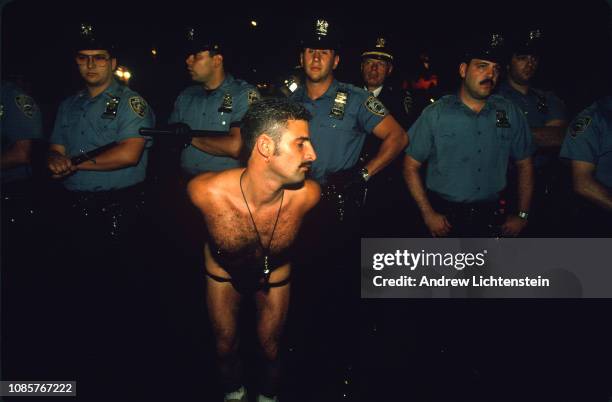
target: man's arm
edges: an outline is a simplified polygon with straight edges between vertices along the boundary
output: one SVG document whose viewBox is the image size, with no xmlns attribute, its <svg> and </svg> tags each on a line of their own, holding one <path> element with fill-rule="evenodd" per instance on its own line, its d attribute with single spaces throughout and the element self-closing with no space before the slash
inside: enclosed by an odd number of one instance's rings
<svg viewBox="0 0 612 402">
<path fill-rule="evenodd" d="M 531 204 L 534 182 L 534 176 L 533 165 L 531 157 L 516 161 L 518 188 L 518 209 L 522 212 L 528 212 Z M 515 215 L 509 215 L 502 227 L 502 233 L 505 235 L 516 236 L 524 229 L 527 224 L 527 220 Z"/>
<path fill-rule="evenodd" d="M 26 139 L 24 140 L 18 140 L 8 147 L 2 150 L 1 157 L 1 170 L 9 169 L 17 166 L 30 164 L 31 158 L 32 139 Z"/>
<path fill-rule="evenodd" d="M 451 226 L 445 216 L 438 213 L 434 210 L 427 197 L 425 189 L 419 172 L 422 164 L 408 155 L 404 157 L 404 178 L 410 192 L 421 212 L 423 218 L 432 236 L 436 237 L 441 236 L 445 236 L 449 233 Z"/>
<path fill-rule="evenodd" d="M 192 145 L 201 150 L 210 154 L 220 156 L 228 156 L 234 158 L 238 158 L 242 144 L 241 134 L 239 125 L 235 127 L 231 127 L 227 136 L 205 137 L 194 137 L 191 142 Z"/>
<path fill-rule="evenodd" d="M 556 119 L 550 121 L 543 127 L 532 128 L 532 132 L 534 137 L 534 141 L 537 146 L 545 148 L 550 147 L 560 147 L 562 144 L 564 139 L 567 126 L 567 120 Z"/>
<path fill-rule="evenodd" d="M 612 211 L 612 194 L 594 178 L 595 165 L 591 163 L 577 160 L 572 160 L 571 163 L 573 187 L 575 192 L 585 198 L 599 206 L 609 211 Z"/>
<path fill-rule="evenodd" d="M 408 136 L 393 116 L 388 115 L 375 126 L 372 132 L 377 137 L 382 140 L 379 150 L 375 156 L 367 162 L 366 167 L 370 176 L 374 175 L 393 161 L 397 156 L 408 144 Z"/>
<path fill-rule="evenodd" d="M 144 148 L 146 139 L 142 138 L 128 138 L 118 143 L 118 145 L 95 157 L 94 159 L 86 161 L 78 165 L 73 165 L 70 159 L 66 154 L 65 146 L 57 144 L 51 144 L 48 156 L 48 167 L 53 174 L 52 178 L 60 178 L 79 170 L 102 171 L 109 171 L 134 166 L 138 164 Z"/>
<path fill-rule="evenodd" d="M 107 171 L 116 170 L 137 165 L 144 149 L 146 140 L 143 138 L 129 138 L 119 142 L 118 145 L 95 157 L 94 159 L 86 161 L 76 166 L 76 170 L 103 171 Z"/>
</svg>

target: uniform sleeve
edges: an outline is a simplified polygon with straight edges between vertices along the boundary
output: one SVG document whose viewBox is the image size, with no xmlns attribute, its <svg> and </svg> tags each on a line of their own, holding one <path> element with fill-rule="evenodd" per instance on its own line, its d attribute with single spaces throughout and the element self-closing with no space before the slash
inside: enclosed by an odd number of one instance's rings
<svg viewBox="0 0 612 402">
<path fill-rule="evenodd" d="M 255 87 L 251 87 L 246 90 L 242 91 L 235 101 L 235 105 L 233 108 L 230 125 L 230 127 L 239 127 L 242 120 L 248 109 L 252 103 L 260 99 L 261 96 Z"/>
<path fill-rule="evenodd" d="M 365 132 L 371 133 L 374 129 L 389 113 L 389 112 L 382 102 L 375 97 L 370 95 L 365 95 L 361 97 L 357 116 L 359 125 Z"/>
<path fill-rule="evenodd" d="M 121 113 L 121 118 L 118 125 L 117 140 L 122 140 L 130 138 L 142 138 L 139 133 L 140 128 L 155 126 L 155 117 L 153 111 L 144 99 L 137 95 L 132 95 L 123 103 Z"/>
<path fill-rule="evenodd" d="M 65 121 L 65 113 L 66 107 L 64 101 L 59 107 L 54 124 L 54 127 L 51 135 L 49 140 L 49 144 L 66 145 L 66 139 L 68 136 L 68 127 Z"/>
<path fill-rule="evenodd" d="M 560 153 L 560 157 L 575 160 L 597 164 L 597 156 L 599 153 L 600 144 L 596 121 L 592 121 L 595 116 L 583 113 L 574 119 L 567 129 L 566 136 Z"/>
<path fill-rule="evenodd" d="M 424 110 L 420 116 L 410 128 L 408 131 L 408 135 L 410 138 L 410 143 L 406 149 L 405 153 L 414 159 L 422 163 L 430 157 L 433 144 L 433 136 L 434 132 L 433 127 L 433 109 L 429 108 Z"/>
<path fill-rule="evenodd" d="M 551 93 L 549 96 L 548 103 L 549 109 L 546 118 L 547 122 L 554 120 L 566 120 L 567 118 L 566 109 L 565 105 L 562 100 L 555 95 Z"/>
<path fill-rule="evenodd" d="M 9 99 L 7 99 L 4 105 L 4 109 L 5 116 L 3 119 L 3 135 L 8 139 L 10 143 L 21 140 L 34 139 L 39 139 L 43 137 L 42 120 L 40 109 L 33 98 L 21 92 L 14 92 Z"/>
<path fill-rule="evenodd" d="M 513 106 L 512 108 L 513 118 L 512 124 L 515 129 L 515 134 L 512 139 L 510 154 L 513 159 L 517 161 L 525 159 L 531 156 L 536 151 L 536 146 L 533 140 L 533 135 L 527 121 L 526 117 L 520 112 L 518 108 Z"/>
<path fill-rule="evenodd" d="M 168 124 L 170 124 L 177 123 L 182 121 L 180 110 L 181 110 L 182 95 L 179 95 L 175 101 L 174 104 L 173 110 L 168 120 Z"/>
</svg>

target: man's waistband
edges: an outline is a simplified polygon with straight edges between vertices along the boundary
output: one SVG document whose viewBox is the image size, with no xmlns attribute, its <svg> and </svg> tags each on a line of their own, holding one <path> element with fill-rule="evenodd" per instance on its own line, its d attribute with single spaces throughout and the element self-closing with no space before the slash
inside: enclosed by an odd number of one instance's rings
<svg viewBox="0 0 612 402">
<path fill-rule="evenodd" d="M 438 208 L 439 209 L 452 210 L 458 212 L 473 213 L 494 211 L 500 207 L 499 200 L 497 195 L 485 200 L 469 202 L 454 202 L 445 199 L 438 194 L 432 191 L 428 192 L 428 197 L 434 209 Z"/>
<path fill-rule="evenodd" d="M 120 200 L 136 196 L 144 192 L 145 186 L 144 182 L 143 182 L 127 187 L 111 190 L 97 191 L 72 191 L 68 190 L 67 193 L 74 199 L 79 202 L 84 202 L 96 200 Z"/>
</svg>

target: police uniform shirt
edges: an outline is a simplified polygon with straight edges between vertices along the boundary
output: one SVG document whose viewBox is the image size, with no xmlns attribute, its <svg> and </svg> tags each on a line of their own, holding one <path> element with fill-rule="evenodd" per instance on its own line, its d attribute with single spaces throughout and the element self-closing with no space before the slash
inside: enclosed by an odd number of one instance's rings
<svg viewBox="0 0 612 402">
<path fill-rule="evenodd" d="M 187 88 L 177 97 L 169 123 L 183 122 L 195 130 L 219 131 L 229 133 L 231 127 L 239 127 L 242 119 L 251 103 L 260 98 L 259 94 L 253 86 L 241 80 L 234 79 L 231 75 L 227 74 L 222 84 L 214 90 L 210 91 L 205 90 L 202 85 L 195 85 Z M 240 166 L 239 161 L 230 157 L 213 155 L 196 148 L 191 144 L 183 150 L 181 157 L 181 167 L 190 174 L 196 174 L 206 171 L 220 171 Z"/>
<path fill-rule="evenodd" d="M 515 89 L 506 80 L 499 85 L 498 94 L 513 102 L 524 113 L 530 128 L 543 127 L 549 122 L 553 120 L 565 120 L 566 116 L 565 107 L 562 101 L 552 93 L 530 88 L 526 95 Z"/>
<path fill-rule="evenodd" d="M 531 133 L 526 120 L 521 111 L 509 101 L 498 95 L 491 95 L 480 112 L 476 113 L 464 104 L 457 95 L 447 95 L 426 108 L 410 129 L 411 141 L 405 153 L 421 163 L 427 161 L 426 187 L 450 202 L 477 202 L 494 200 L 506 184 L 506 175 L 509 157 L 515 160 L 521 160 L 531 156 L 534 150 Z"/>
<path fill-rule="evenodd" d="M 42 118 L 40 110 L 38 106 L 32 98 L 24 93 L 20 88 L 9 82 L 2 82 L 0 112 L 2 149 L 6 150 L 16 142 L 22 140 L 40 139 L 43 137 Z M 31 174 L 29 166 L 16 166 L 16 167 L 2 171 L 2 182 L 7 183 L 28 178 Z"/>
<path fill-rule="evenodd" d="M 564 158 L 592 163 L 596 166 L 595 173 L 595 179 L 612 191 L 612 96 L 608 96 L 594 103 L 579 114 L 568 127 L 566 136 L 560 154 Z"/>
<path fill-rule="evenodd" d="M 387 85 L 383 85 L 380 93 L 375 95 L 388 109 L 392 115 L 406 131 L 409 126 L 409 124 L 413 118 L 413 98 L 409 91 L 401 90 Z"/>
<path fill-rule="evenodd" d="M 357 162 L 367 134 L 371 132 L 384 118 L 388 113 L 382 103 L 363 89 L 334 80 L 326 92 L 320 97 L 314 100 L 310 99 L 306 92 L 305 86 L 299 88 L 292 94 L 291 99 L 303 104 L 313 117 L 309 124 L 311 141 L 317 154 L 317 158 L 312 165 L 312 177 L 320 183 L 325 183 L 328 174 L 353 167 Z M 337 101 L 342 98 L 345 93 L 347 97 L 344 108 L 335 107 L 343 103 Z"/>
<path fill-rule="evenodd" d="M 110 86 L 102 93 L 91 99 L 85 90 L 67 99 L 60 105 L 50 143 L 65 146 L 67 156 L 75 156 L 115 141 L 120 141 L 130 138 L 143 138 L 139 133 L 139 128 L 155 126 L 155 118 L 153 112 L 144 100 L 137 93 L 113 80 Z M 152 140 L 148 139 L 138 165 L 111 171 L 78 171 L 64 179 L 64 186 L 70 191 L 103 191 L 123 188 L 140 183 L 145 179 L 149 148 Z"/>
</svg>

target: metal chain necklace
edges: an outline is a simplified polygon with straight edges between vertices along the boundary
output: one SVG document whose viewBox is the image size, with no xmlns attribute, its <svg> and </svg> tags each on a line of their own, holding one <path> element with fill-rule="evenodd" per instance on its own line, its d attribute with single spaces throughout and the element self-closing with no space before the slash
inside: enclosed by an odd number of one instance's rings
<svg viewBox="0 0 612 402">
<path fill-rule="evenodd" d="M 242 181 L 243 177 L 246 172 L 246 168 L 242 173 L 239 181 L 241 193 L 243 197 L 245 203 L 252 223 L 258 239 L 259 244 L 264 254 L 264 270 L 263 272 L 267 280 L 270 274 L 269 259 L 270 250 L 274 235 L 280 215 L 283 203 L 284 195 L 284 190 L 282 191 L 280 204 L 269 242 L 268 247 L 264 247 L 261 237 L 256 225 L 244 192 L 242 185 Z"/>
</svg>

